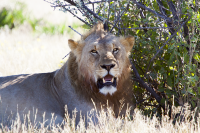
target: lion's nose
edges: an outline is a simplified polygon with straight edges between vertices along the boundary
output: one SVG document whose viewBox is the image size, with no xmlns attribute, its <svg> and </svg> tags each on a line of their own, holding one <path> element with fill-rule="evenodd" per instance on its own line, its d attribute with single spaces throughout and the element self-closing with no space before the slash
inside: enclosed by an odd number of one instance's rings
<svg viewBox="0 0 200 133">
<path fill-rule="evenodd" d="M 108 70 L 106 71 L 110 71 L 111 68 L 115 67 L 115 64 L 111 64 L 109 65 L 101 65 L 102 68 Z"/>
</svg>

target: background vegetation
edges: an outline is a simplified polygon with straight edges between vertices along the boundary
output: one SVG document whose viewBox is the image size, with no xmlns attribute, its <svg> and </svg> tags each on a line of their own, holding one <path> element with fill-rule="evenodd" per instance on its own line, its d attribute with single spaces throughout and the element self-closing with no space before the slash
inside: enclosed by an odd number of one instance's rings
<svg viewBox="0 0 200 133">
<path fill-rule="evenodd" d="M 28 13 L 27 12 L 27 7 L 24 3 L 20 2 L 17 2 L 15 7 L 14 9 L 10 9 L 5 7 L 0 10 L 0 28 L 8 25 L 9 29 L 17 28 L 21 25 L 25 23 L 28 23 L 31 27 L 33 31 L 33 32 L 42 34 L 43 33 L 52 35 L 57 34 L 69 34 L 69 32 L 72 36 L 74 33 L 65 23 L 54 24 L 45 20 L 41 19 L 43 18 L 38 19 L 33 17 Z M 74 22 L 72 26 L 75 28 L 78 28 L 79 25 L 75 23 Z"/>
<path fill-rule="evenodd" d="M 188 0 L 184 1 L 180 0 L 142 0 L 138 1 L 134 0 L 115 0 L 95 1 L 85 0 L 87 1 L 79 0 L 58 0 L 54 1 L 48 1 L 54 8 L 59 7 L 62 11 L 70 13 L 77 17 L 80 21 L 84 22 L 86 26 L 90 27 L 98 21 L 104 22 L 110 29 L 109 31 L 117 35 L 131 35 L 136 37 L 136 43 L 132 51 L 131 56 L 133 75 L 132 79 L 136 82 L 133 88 L 135 94 L 133 98 L 139 109 L 143 110 L 144 114 L 149 116 L 167 114 L 167 112 L 171 118 L 172 105 L 183 107 L 187 102 L 189 104 L 192 110 L 199 106 L 200 90 L 200 56 L 199 52 L 200 48 L 199 46 L 200 42 L 199 34 L 200 30 L 200 2 L 196 0 Z"/>
</svg>

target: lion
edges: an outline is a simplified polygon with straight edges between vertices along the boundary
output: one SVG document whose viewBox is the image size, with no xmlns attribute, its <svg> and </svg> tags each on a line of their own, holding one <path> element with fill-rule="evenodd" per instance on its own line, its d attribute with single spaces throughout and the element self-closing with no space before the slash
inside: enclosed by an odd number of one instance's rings
<svg viewBox="0 0 200 133">
<path fill-rule="evenodd" d="M 59 69 L 53 72 L 48 73 L 30 74 L 26 74 L 3 77 L 0 77 L 0 123 L 7 125 L 11 124 L 13 119 L 15 119 L 17 115 L 22 122 L 24 114 L 29 114 L 31 122 L 42 123 L 44 120 L 44 112 L 45 114 L 45 124 L 47 125 L 51 123 L 52 113 L 55 118 L 55 124 L 61 124 L 65 118 L 65 107 L 66 105 L 70 116 L 73 115 L 72 111 L 76 108 L 78 120 L 80 117 L 80 111 L 82 116 L 87 117 L 87 113 L 94 108 L 98 111 L 101 109 L 106 109 L 108 106 L 112 108 L 116 116 L 124 115 L 127 108 L 131 106 L 134 108 L 132 87 L 132 83 L 130 79 L 130 74 L 131 68 L 130 66 L 129 55 L 135 41 L 134 37 L 130 36 L 126 37 L 118 37 L 106 31 L 102 23 L 98 23 L 78 41 L 76 41 L 69 39 L 68 44 L 71 50 L 69 57 L 65 64 Z"/>
</svg>

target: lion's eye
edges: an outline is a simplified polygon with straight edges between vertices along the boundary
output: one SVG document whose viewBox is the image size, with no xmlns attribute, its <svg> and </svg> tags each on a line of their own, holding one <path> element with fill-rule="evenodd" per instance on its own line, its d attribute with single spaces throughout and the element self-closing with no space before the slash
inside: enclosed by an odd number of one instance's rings
<svg viewBox="0 0 200 133">
<path fill-rule="evenodd" d="M 113 51 L 114 54 L 117 54 L 119 50 L 118 48 L 114 48 Z"/>
<path fill-rule="evenodd" d="M 94 50 L 89 51 L 93 54 L 97 54 L 99 53 L 95 50 Z"/>
</svg>

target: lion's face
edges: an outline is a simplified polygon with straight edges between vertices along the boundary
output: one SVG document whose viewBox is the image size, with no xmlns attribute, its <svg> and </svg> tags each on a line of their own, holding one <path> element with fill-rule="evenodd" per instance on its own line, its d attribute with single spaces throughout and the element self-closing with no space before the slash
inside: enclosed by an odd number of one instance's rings
<svg viewBox="0 0 200 133">
<path fill-rule="evenodd" d="M 79 74 L 90 82 L 93 82 L 99 90 L 99 92 L 105 95 L 109 94 L 111 95 L 117 91 L 117 88 L 118 84 L 122 78 L 128 78 L 128 74 L 127 77 L 123 74 L 126 71 L 130 72 L 129 71 L 129 62 L 128 58 L 129 52 L 131 49 L 134 43 L 134 39 L 133 37 L 123 38 L 116 37 L 113 35 L 109 33 L 105 32 L 101 32 L 99 36 L 99 34 L 91 34 L 84 40 L 77 42 L 72 41 L 74 40 L 69 40 L 69 45 L 75 55 L 77 59 L 78 67 Z"/>
</svg>

